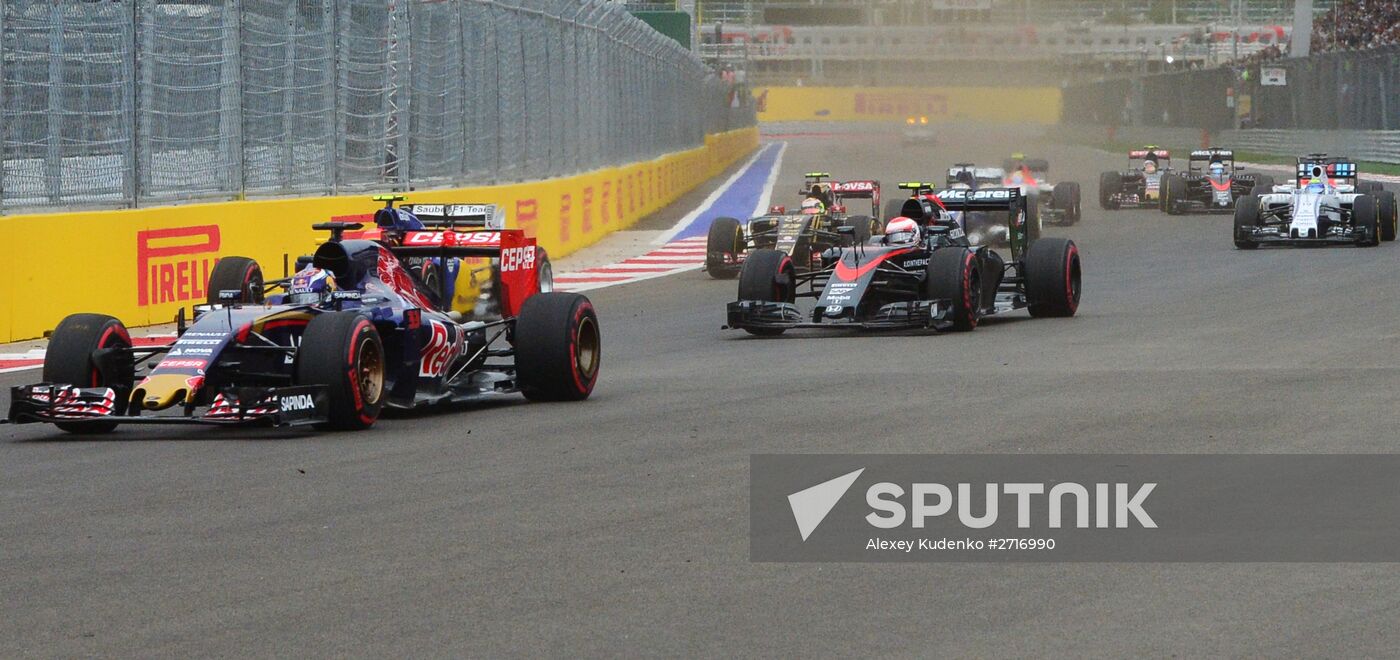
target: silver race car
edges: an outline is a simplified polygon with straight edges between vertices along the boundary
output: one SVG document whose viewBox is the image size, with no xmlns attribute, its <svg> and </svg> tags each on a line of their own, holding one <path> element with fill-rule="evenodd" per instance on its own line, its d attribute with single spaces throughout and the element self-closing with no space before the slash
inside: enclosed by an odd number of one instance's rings
<svg viewBox="0 0 1400 660">
<path fill-rule="evenodd" d="M 1395 193 L 1379 189 L 1379 184 L 1357 182 L 1358 169 L 1356 163 L 1346 158 L 1312 154 L 1297 159 L 1297 181 L 1271 187 L 1270 192 L 1242 197 L 1237 201 L 1234 222 L 1234 243 L 1238 249 L 1253 249 L 1266 244 L 1304 245 L 1313 244 L 1338 244 L 1372 247 L 1383 241 L 1394 241 L 1397 231 Z"/>
</svg>

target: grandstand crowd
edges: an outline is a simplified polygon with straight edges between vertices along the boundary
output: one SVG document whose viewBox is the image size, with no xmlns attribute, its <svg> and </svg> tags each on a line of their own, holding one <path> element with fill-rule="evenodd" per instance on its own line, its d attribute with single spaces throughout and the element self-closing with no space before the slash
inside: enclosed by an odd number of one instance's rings
<svg viewBox="0 0 1400 660">
<path fill-rule="evenodd" d="M 1345 0 L 1315 20 L 1312 38 L 1312 51 L 1321 53 L 1342 50 L 1366 49 L 1400 44 L 1400 0 Z"/>
</svg>

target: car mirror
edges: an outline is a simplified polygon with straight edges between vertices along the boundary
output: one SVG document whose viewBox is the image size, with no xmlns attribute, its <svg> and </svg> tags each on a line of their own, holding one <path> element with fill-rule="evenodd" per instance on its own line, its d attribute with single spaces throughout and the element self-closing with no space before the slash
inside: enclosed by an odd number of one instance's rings
<svg viewBox="0 0 1400 660">
<path fill-rule="evenodd" d="M 838 234 L 843 235 L 854 235 L 855 231 L 855 226 L 844 225 L 843 226 L 839 226 L 836 230 Z"/>
</svg>

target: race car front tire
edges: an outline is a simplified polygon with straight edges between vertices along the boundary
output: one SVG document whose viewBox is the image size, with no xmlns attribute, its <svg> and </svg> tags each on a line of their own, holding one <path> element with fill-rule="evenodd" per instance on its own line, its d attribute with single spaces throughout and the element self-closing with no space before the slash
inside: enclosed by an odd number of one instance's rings
<svg viewBox="0 0 1400 660">
<path fill-rule="evenodd" d="M 1239 198 L 1236 202 L 1233 225 L 1233 242 L 1237 249 L 1246 250 L 1252 250 L 1258 248 L 1258 243 L 1251 238 L 1250 229 L 1258 226 L 1260 215 L 1260 197 L 1253 194 Z"/>
<path fill-rule="evenodd" d="M 581 401 L 589 397 L 597 381 L 600 363 L 601 333 L 596 313 L 588 298 L 580 294 L 555 292 L 538 294 L 526 300 L 516 321 L 514 339 L 517 377 L 522 394 L 531 401 Z"/>
<path fill-rule="evenodd" d="M 1397 208 L 1395 194 L 1389 191 L 1382 191 L 1377 193 L 1378 205 L 1380 237 L 1382 241 L 1395 241 L 1400 230 L 1400 218 L 1397 218 Z"/>
<path fill-rule="evenodd" d="M 1081 193 L 1079 184 L 1075 182 L 1061 182 L 1052 188 L 1052 200 L 1055 209 L 1063 212 L 1063 224 L 1070 225 L 1077 223 L 1081 216 Z"/>
<path fill-rule="evenodd" d="M 958 331 L 970 331 L 976 328 L 981 312 L 981 275 L 975 254 L 971 251 L 960 247 L 945 247 L 934 251 L 926 267 L 926 275 L 924 283 L 924 296 L 930 300 L 949 300 L 952 305 L 952 329 Z"/>
<path fill-rule="evenodd" d="M 1100 177 L 1099 192 L 1099 197 L 1101 208 L 1108 210 L 1117 210 L 1121 206 L 1119 202 L 1112 198 L 1113 196 L 1121 193 L 1123 188 L 1121 175 L 1117 172 L 1103 172 Z"/>
<path fill-rule="evenodd" d="M 1051 237 L 1043 239 L 1032 244 L 1024 260 L 1024 281 L 1029 314 L 1033 317 L 1072 317 L 1077 311 L 1081 294 L 1081 264 L 1077 247 L 1073 241 L 1065 238 Z"/>
<path fill-rule="evenodd" d="M 381 411 L 386 391 L 387 358 L 379 332 L 369 318 L 355 311 L 323 312 L 307 323 L 296 358 L 295 382 L 300 385 L 321 385 L 327 387 L 328 403 L 328 419 L 319 428 L 341 430 L 361 430 L 373 426 Z"/>
<path fill-rule="evenodd" d="M 209 277 L 207 288 L 207 303 L 211 305 L 236 303 L 245 304 L 255 304 L 262 303 L 264 299 L 262 270 L 254 259 L 237 256 L 230 256 L 219 259 Z M 235 300 L 220 300 L 220 291 L 240 291 L 239 297 Z"/>
<path fill-rule="evenodd" d="M 118 413 L 125 409 L 124 403 L 130 396 L 134 379 L 134 368 L 129 352 L 123 358 L 119 352 L 107 365 L 105 370 L 93 360 L 93 353 L 99 349 L 130 348 L 132 343 L 128 331 L 117 318 L 101 314 L 78 313 L 65 317 L 51 333 L 43 364 L 42 375 L 44 382 L 79 387 L 108 387 L 114 390 Z M 114 422 L 96 422 L 66 423 L 60 422 L 55 425 L 65 431 L 77 434 L 95 434 L 111 432 L 118 425 Z"/>
<path fill-rule="evenodd" d="M 727 217 L 721 217 L 714 220 L 709 227 L 707 239 L 706 271 L 713 279 L 733 279 L 738 276 L 740 269 L 738 257 L 744 250 L 743 230 L 738 219 Z"/>
<path fill-rule="evenodd" d="M 1380 217 L 1377 197 L 1369 194 L 1358 195 L 1354 200 L 1352 208 L 1353 228 L 1361 232 L 1363 238 L 1358 239 L 1356 244 L 1360 247 L 1374 247 L 1380 243 Z"/>
<path fill-rule="evenodd" d="M 1164 186 L 1166 190 L 1164 197 L 1165 211 L 1170 215 L 1180 215 L 1184 213 L 1187 206 L 1187 189 L 1185 177 L 1172 174 L 1164 178 Z"/>
<path fill-rule="evenodd" d="M 1254 195 L 1271 194 L 1275 183 L 1274 178 L 1270 175 L 1261 175 L 1255 175 L 1254 184 L 1250 194 Z"/>
<path fill-rule="evenodd" d="M 739 280 L 738 297 L 739 301 L 778 302 L 791 303 L 795 300 L 796 282 L 795 268 L 790 257 L 785 253 L 775 250 L 756 250 L 748 256 L 743 265 Z M 770 336 L 783 334 L 784 328 L 751 328 L 745 327 L 746 331 L 753 335 Z"/>
</svg>

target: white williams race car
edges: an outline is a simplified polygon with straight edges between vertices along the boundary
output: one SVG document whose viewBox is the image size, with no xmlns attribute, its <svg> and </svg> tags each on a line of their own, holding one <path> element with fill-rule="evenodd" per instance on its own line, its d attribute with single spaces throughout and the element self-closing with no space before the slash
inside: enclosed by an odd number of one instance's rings
<svg viewBox="0 0 1400 660">
<path fill-rule="evenodd" d="M 1348 159 L 1315 154 L 1297 159 L 1297 182 L 1273 187 L 1271 192 L 1241 197 L 1237 200 L 1234 224 L 1234 244 L 1241 249 L 1253 249 L 1262 244 L 1349 244 L 1364 247 L 1376 246 L 1381 241 L 1395 241 L 1397 230 L 1396 204 L 1394 193 L 1382 190 L 1370 183 L 1357 185 L 1357 165 Z"/>
</svg>

